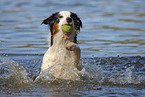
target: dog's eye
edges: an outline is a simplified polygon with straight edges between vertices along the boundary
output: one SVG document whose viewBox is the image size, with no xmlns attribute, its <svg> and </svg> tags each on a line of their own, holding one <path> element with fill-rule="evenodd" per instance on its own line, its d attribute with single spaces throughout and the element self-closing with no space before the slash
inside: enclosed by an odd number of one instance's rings
<svg viewBox="0 0 145 97">
<path fill-rule="evenodd" d="M 63 18 L 63 16 L 59 16 L 59 18 Z"/>
</svg>

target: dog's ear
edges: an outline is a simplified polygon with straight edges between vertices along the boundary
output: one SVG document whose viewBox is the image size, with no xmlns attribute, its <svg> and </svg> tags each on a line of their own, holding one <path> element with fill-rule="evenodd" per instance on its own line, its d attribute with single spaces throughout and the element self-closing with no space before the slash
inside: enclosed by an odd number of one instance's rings
<svg viewBox="0 0 145 97">
<path fill-rule="evenodd" d="M 81 30 L 79 29 L 82 28 L 82 23 L 81 19 L 77 16 L 77 14 L 71 12 L 71 17 L 73 18 L 75 27 L 77 30 Z"/>
<path fill-rule="evenodd" d="M 51 15 L 51 16 L 44 20 L 43 21 L 41 24 L 45 24 L 50 26 L 51 29 L 52 27 L 55 22 L 56 21 L 58 12 L 54 13 Z"/>
</svg>

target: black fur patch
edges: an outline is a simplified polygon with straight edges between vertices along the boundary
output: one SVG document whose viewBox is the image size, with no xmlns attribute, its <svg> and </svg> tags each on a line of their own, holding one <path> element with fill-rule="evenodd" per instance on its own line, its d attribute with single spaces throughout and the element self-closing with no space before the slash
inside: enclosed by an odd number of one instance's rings
<svg viewBox="0 0 145 97">
<path fill-rule="evenodd" d="M 73 18 L 74 23 L 76 30 L 79 30 L 79 32 L 81 27 L 82 29 L 82 22 L 78 16 L 77 15 L 77 14 L 71 12 L 71 18 Z M 77 33 L 74 38 L 74 41 L 72 42 L 77 43 Z"/>
<path fill-rule="evenodd" d="M 82 28 L 82 22 L 78 16 L 77 15 L 77 14 L 71 12 L 71 18 L 73 18 L 74 22 L 75 27 L 76 25 L 77 30 L 81 30 L 79 29 Z"/>
<path fill-rule="evenodd" d="M 53 27 L 54 23 L 59 23 L 59 17 L 58 19 L 59 15 L 59 12 L 55 12 L 57 13 L 53 13 L 51 16 L 44 20 L 43 21 L 41 24 L 45 24 L 50 26 L 49 27 L 51 32 L 51 47 L 53 44 Z"/>
</svg>

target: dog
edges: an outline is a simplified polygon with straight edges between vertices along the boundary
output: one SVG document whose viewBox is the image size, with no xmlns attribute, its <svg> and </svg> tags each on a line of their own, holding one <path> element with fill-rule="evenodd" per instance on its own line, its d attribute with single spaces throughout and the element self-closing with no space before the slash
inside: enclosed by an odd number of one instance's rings
<svg viewBox="0 0 145 97">
<path fill-rule="evenodd" d="M 72 80 L 76 80 L 79 76 L 80 75 L 76 73 L 79 71 L 81 71 L 82 67 L 80 60 L 81 60 L 81 50 L 79 46 L 77 44 L 77 35 L 80 30 L 82 27 L 82 22 L 79 17 L 75 13 L 68 11 L 62 11 L 54 13 L 49 17 L 47 18 L 41 23 L 44 24 L 45 24 L 49 26 L 50 32 L 49 38 L 50 40 L 49 44 L 49 48 L 46 52 L 43 57 L 43 61 L 42 63 L 40 75 L 43 71 L 48 70 L 49 70 L 49 73 L 53 75 L 55 78 L 64 79 L 68 80 L 68 79 Z M 67 33 L 64 33 L 62 30 L 62 25 L 68 25 L 72 27 L 72 28 L 71 32 Z"/>
</svg>

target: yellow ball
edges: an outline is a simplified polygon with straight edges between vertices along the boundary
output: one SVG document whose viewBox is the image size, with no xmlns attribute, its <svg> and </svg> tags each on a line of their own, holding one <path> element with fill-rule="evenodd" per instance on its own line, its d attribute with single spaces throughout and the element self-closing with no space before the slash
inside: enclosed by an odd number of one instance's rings
<svg viewBox="0 0 145 97">
<path fill-rule="evenodd" d="M 72 31 L 73 29 L 74 28 L 70 25 L 62 25 L 62 30 L 64 33 L 68 33 Z"/>
</svg>

